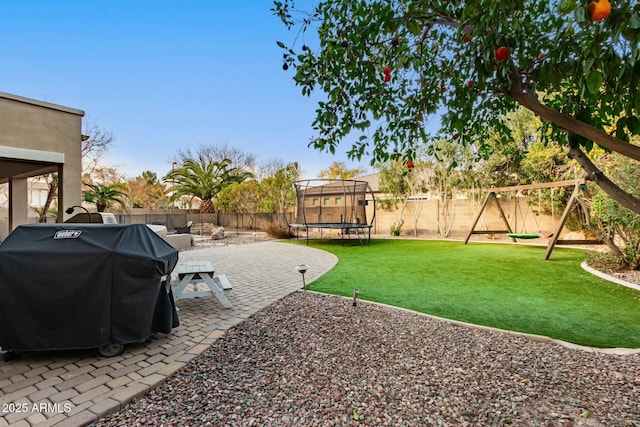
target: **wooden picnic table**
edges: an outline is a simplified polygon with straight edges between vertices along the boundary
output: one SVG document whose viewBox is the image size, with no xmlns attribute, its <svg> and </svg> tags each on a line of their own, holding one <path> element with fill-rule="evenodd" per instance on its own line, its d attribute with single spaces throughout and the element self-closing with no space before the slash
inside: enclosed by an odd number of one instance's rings
<svg viewBox="0 0 640 427">
<path fill-rule="evenodd" d="M 191 260 L 180 263 L 177 267 L 178 279 L 171 283 L 172 290 L 175 300 L 214 295 L 225 308 L 231 308 L 233 306 L 224 293 L 224 289 L 233 289 L 225 275 L 214 275 L 214 267 L 210 261 L 202 260 Z M 204 290 L 199 289 L 199 284 L 205 284 L 208 289 Z M 187 286 L 191 284 L 194 290 L 186 291 Z"/>
</svg>

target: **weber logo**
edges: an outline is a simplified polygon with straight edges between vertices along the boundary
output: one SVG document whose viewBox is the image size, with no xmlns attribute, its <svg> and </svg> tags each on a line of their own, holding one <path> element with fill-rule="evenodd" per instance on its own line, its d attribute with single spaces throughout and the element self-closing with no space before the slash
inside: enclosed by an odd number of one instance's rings
<svg viewBox="0 0 640 427">
<path fill-rule="evenodd" d="M 76 239 L 81 235 L 82 231 L 78 230 L 60 230 L 56 232 L 54 236 L 54 240 L 63 239 Z"/>
</svg>

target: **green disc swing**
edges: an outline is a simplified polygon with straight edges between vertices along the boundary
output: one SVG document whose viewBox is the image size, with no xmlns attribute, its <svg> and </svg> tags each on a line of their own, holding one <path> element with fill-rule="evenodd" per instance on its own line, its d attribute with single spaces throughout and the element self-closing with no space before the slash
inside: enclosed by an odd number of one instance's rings
<svg viewBox="0 0 640 427">
<path fill-rule="evenodd" d="M 536 233 L 527 233 L 526 229 L 521 233 L 507 233 L 506 235 L 509 237 L 519 239 L 529 239 L 548 238 L 553 237 L 553 233 L 549 234 L 544 234 L 540 232 Z M 541 193 L 539 188 L 538 191 L 538 212 L 542 211 L 541 210 Z M 553 188 L 551 188 L 551 200 L 552 218 L 554 218 L 553 205 Z M 523 216 L 523 226 L 526 227 L 526 218 L 530 209 L 530 206 L 527 211 L 527 215 Z M 533 215 L 534 220 L 539 231 L 540 228 L 537 219 L 535 215 Z M 522 216 L 522 210 L 518 207 L 520 211 L 520 215 Z"/>
</svg>

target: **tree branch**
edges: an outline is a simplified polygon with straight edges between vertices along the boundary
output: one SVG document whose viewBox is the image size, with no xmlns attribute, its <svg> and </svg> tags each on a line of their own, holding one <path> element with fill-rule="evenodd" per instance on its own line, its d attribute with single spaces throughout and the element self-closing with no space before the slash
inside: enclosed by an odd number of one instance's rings
<svg viewBox="0 0 640 427">
<path fill-rule="evenodd" d="M 601 146 L 640 162 L 640 147 L 634 145 L 620 140 L 612 136 L 601 130 L 595 128 L 547 106 L 542 103 L 528 92 L 522 89 L 521 75 L 513 63 L 510 65 L 511 71 L 511 88 L 504 92 L 521 105 L 530 110 L 542 118 L 584 138 L 595 142 Z"/>
<path fill-rule="evenodd" d="M 623 206 L 639 214 L 640 214 L 640 201 L 620 188 L 607 177 L 604 174 L 601 170 L 597 168 L 585 154 L 577 147 L 571 147 L 568 154 L 569 158 L 576 160 L 587 173 L 586 179 L 593 181 L 595 183 L 604 191 Z"/>
</svg>

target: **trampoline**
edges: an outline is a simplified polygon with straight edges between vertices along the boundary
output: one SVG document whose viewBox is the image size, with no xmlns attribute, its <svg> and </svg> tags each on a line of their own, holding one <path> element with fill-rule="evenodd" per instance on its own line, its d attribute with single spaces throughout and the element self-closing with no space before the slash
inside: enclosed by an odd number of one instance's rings
<svg viewBox="0 0 640 427">
<path fill-rule="evenodd" d="M 292 228 L 299 239 L 299 231 L 303 230 L 308 244 L 310 228 L 319 230 L 322 238 L 322 230 L 339 230 L 344 245 L 345 240 L 355 237 L 360 244 L 370 243 L 371 231 L 375 217 L 375 198 L 368 182 L 359 180 L 319 179 L 295 181 L 296 202 L 295 222 L 288 224 L 290 235 Z M 367 221 L 367 210 L 371 211 L 371 219 Z"/>
</svg>

